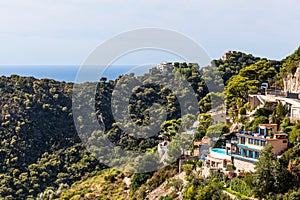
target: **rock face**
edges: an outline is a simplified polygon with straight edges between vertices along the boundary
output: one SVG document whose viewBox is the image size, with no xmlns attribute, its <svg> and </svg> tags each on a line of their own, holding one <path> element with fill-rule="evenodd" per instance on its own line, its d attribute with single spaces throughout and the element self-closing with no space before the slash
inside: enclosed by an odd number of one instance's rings
<svg viewBox="0 0 300 200">
<path fill-rule="evenodd" d="M 286 77 L 285 76 L 283 80 L 284 86 L 284 91 L 290 93 L 298 93 L 299 95 L 300 91 L 300 64 L 299 62 L 299 66 L 296 71 L 295 74 L 290 74 L 292 73 L 288 74 Z"/>
</svg>

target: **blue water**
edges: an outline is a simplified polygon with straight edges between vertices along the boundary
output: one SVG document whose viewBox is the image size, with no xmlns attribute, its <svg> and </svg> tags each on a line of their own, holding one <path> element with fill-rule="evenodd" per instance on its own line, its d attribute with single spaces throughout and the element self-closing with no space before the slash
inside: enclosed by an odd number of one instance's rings
<svg viewBox="0 0 300 200">
<path fill-rule="evenodd" d="M 226 150 L 224 149 L 216 148 L 212 148 L 211 151 L 214 152 L 226 155 Z"/>
<path fill-rule="evenodd" d="M 39 79 L 44 78 L 54 79 L 54 80 L 70 82 L 75 82 L 78 73 L 81 67 L 77 65 L 61 66 L 56 65 L 54 66 L 44 65 L 36 66 L 0 66 L 0 76 L 9 76 L 15 74 L 22 76 L 28 77 L 32 76 Z M 108 80 L 115 80 L 119 75 L 128 73 L 133 72 L 137 75 L 143 74 L 154 66 L 145 66 L 138 68 L 135 65 L 129 66 L 130 65 L 118 66 L 115 65 L 108 68 L 102 67 L 106 71 L 102 74 L 97 75 L 97 80 L 90 80 L 88 76 L 86 80 L 93 81 L 98 81 L 102 77 L 107 77 Z"/>
</svg>

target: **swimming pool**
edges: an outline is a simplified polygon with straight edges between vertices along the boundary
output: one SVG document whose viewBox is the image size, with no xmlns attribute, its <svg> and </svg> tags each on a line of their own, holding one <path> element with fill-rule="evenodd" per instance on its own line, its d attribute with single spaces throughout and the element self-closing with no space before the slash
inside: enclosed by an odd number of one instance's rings
<svg viewBox="0 0 300 200">
<path fill-rule="evenodd" d="M 226 156 L 226 150 L 224 149 L 216 148 L 212 148 L 211 151 L 222 154 L 225 154 Z"/>
<path fill-rule="evenodd" d="M 161 150 L 167 151 L 167 147 L 161 147 Z"/>
<path fill-rule="evenodd" d="M 226 154 L 226 150 L 225 149 L 217 148 L 212 148 L 210 152 L 210 156 L 215 158 L 222 159 L 230 159 L 230 151 L 228 151 L 229 155 Z"/>
</svg>

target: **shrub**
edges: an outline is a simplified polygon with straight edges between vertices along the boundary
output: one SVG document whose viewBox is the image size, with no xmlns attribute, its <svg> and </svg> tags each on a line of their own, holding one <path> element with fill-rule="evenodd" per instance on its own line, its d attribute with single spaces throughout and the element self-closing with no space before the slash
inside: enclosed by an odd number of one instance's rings
<svg viewBox="0 0 300 200">
<path fill-rule="evenodd" d="M 246 109 L 243 107 L 242 106 L 239 110 L 239 114 L 242 115 L 246 115 Z"/>
</svg>

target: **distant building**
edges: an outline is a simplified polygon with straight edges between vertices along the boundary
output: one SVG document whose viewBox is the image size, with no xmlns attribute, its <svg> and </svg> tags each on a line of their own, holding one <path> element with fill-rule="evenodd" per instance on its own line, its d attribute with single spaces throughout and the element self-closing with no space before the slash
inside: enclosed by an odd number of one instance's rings
<svg viewBox="0 0 300 200">
<path fill-rule="evenodd" d="M 167 154 L 168 147 L 169 143 L 169 141 L 164 141 L 158 144 L 158 151 L 160 158 L 162 158 L 166 156 Z"/>
<path fill-rule="evenodd" d="M 160 70 L 162 72 L 171 72 L 173 70 L 174 66 L 175 65 L 171 62 L 164 62 L 160 64 L 158 64 L 156 68 Z"/>
<path fill-rule="evenodd" d="M 229 51 L 224 54 L 221 59 L 224 61 L 226 61 L 230 55 L 236 53 L 236 51 L 229 50 Z"/>
</svg>

